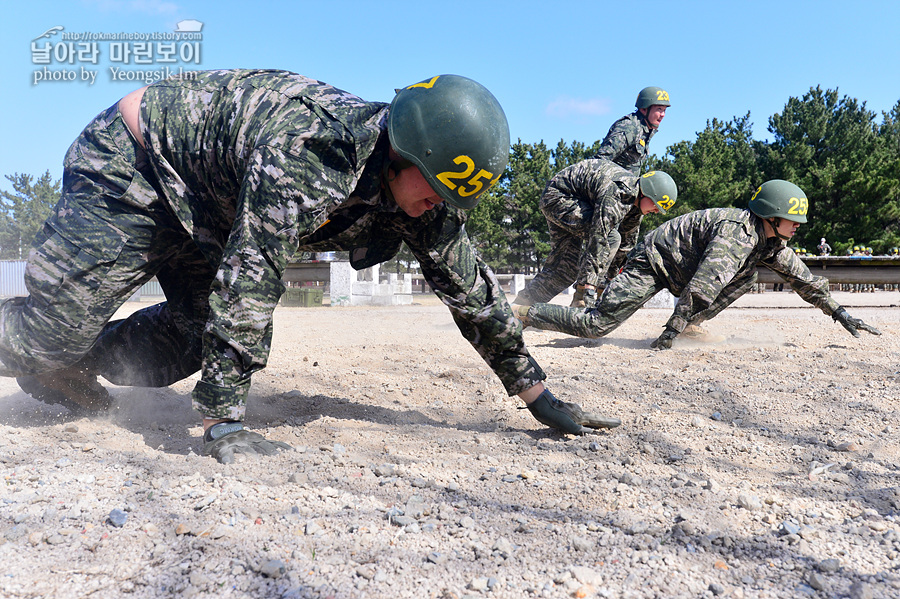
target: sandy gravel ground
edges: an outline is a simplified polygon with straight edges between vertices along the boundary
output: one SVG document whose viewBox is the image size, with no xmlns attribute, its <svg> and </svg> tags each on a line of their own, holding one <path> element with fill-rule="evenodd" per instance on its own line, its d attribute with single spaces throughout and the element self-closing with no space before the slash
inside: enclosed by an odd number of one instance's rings
<svg viewBox="0 0 900 599">
<path fill-rule="evenodd" d="M 856 338 L 789 292 L 747 295 L 706 327 L 726 340 L 713 344 L 676 343 L 667 353 L 649 350 L 669 311 L 646 308 L 605 339 L 593 341 L 529 329 L 525 337 L 558 396 L 623 419 L 620 429 L 573 438 L 546 430 L 510 397 L 456 330 L 447 310 L 428 295 L 412 306 L 377 308 L 278 308 L 270 367 L 254 379 L 247 424 L 297 449 L 266 461 L 244 461 L 226 466 L 199 455 L 201 428 L 189 400 L 194 379 L 156 390 L 109 387 L 116 401 L 110 414 L 86 420 L 32 400 L 9 378 L 0 381 L 0 597 L 288 597 L 292 598 L 755 597 L 893 598 L 900 596 L 900 461 L 897 402 L 900 385 L 900 293 L 835 294 L 851 313 L 882 329 L 884 336 Z"/>
</svg>

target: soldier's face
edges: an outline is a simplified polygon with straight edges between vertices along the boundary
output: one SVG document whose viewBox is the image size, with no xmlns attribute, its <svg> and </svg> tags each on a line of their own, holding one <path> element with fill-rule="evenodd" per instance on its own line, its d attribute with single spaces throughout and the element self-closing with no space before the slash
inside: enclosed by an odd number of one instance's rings
<svg viewBox="0 0 900 599">
<path fill-rule="evenodd" d="M 646 109 L 645 117 L 650 127 L 654 128 L 658 128 L 666 113 L 667 106 L 657 105 L 653 105 Z"/>
<path fill-rule="evenodd" d="M 429 185 L 417 167 L 413 166 L 404 169 L 397 173 L 389 183 L 393 195 L 398 206 L 407 214 L 412 217 L 418 217 L 440 204 L 443 200 Z"/>
<path fill-rule="evenodd" d="M 639 207 L 643 215 L 650 213 L 658 213 L 659 209 L 655 202 L 650 198 L 646 196 L 641 196 Z"/>
<path fill-rule="evenodd" d="M 800 225 L 801 224 L 781 217 L 779 224 L 777 228 L 777 232 L 784 238 L 792 238 L 795 234 Z"/>
</svg>

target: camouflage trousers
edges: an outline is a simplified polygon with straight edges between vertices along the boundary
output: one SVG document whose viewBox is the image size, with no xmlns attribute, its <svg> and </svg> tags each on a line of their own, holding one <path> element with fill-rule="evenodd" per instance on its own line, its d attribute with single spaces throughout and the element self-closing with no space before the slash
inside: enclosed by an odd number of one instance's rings
<svg viewBox="0 0 900 599">
<path fill-rule="evenodd" d="M 549 186 L 540 199 L 540 208 L 547 221 L 551 243 L 551 250 L 540 271 L 517 297 L 516 303 L 530 305 L 542 302 L 547 302 L 573 284 L 599 286 L 601 280 L 605 279 L 605 259 L 590 255 L 583 246 L 590 233 L 594 211 L 593 204 L 574 196 L 562 193 Z M 607 258 L 615 255 L 621 240 L 618 231 L 614 230 L 608 235 L 609 250 Z"/>
<path fill-rule="evenodd" d="M 539 329 L 555 331 L 586 338 L 597 338 L 605 336 L 634 314 L 637 310 L 656 295 L 660 290 L 669 288 L 668 282 L 656 272 L 643 251 L 643 244 L 639 244 L 630 254 L 623 271 L 613 279 L 592 308 L 569 308 L 553 304 L 542 303 L 533 305 L 528 313 L 529 325 Z M 708 307 L 694 314 L 687 315 L 689 324 L 698 325 L 712 318 L 748 291 L 757 280 L 756 271 L 746 276 L 732 280 Z"/>
<path fill-rule="evenodd" d="M 216 269 L 204 258 L 162 197 L 154 189 L 155 180 L 143 149 L 135 142 L 114 105 L 93 120 L 66 153 L 61 199 L 35 240 L 24 272 L 28 297 L 10 299 L 0 304 L 0 376 L 33 375 L 77 365 L 118 385 L 159 387 L 169 385 L 199 370 L 201 363 L 201 337 L 209 311 L 208 294 Z M 156 275 L 168 301 L 145 308 L 122 320 L 109 320 L 134 291 Z"/>
</svg>

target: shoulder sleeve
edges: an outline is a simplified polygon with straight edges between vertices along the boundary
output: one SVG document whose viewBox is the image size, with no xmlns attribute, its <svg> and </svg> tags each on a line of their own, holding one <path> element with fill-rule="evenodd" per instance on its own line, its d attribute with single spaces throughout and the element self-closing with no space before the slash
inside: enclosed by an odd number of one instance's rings
<svg viewBox="0 0 900 599">
<path fill-rule="evenodd" d="M 614 161 L 631 146 L 635 143 L 635 136 L 627 118 L 624 118 L 617 121 L 613 124 L 594 158 Z"/>
<path fill-rule="evenodd" d="M 618 187 L 610 183 L 595 206 L 594 213 L 589 232 L 585 240 L 585 245 L 579 261 L 579 280 L 596 287 L 605 276 L 610 263 L 613 258 L 612 254 L 617 251 L 621 244 L 621 235 L 618 227 L 630 208 L 620 201 Z"/>
<path fill-rule="evenodd" d="M 207 416 L 233 418 L 242 417 L 251 374 L 265 367 L 271 343 L 273 311 L 284 289 L 281 277 L 288 261 L 296 249 L 300 231 L 310 229 L 322 218 L 328 205 L 348 196 L 355 186 L 356 178 L 340 169 L 325 166 L 321 157 L 289 155 L 278 149 L 263 145 L 253 153 L 241 189 L 233 226 L 226 243 L 209 299 L 210 312 L 203 338 L 201 379 L 193 391 L 194 401 Z"/>
<path fill-rule="evenodd" d="M 785 247 L 774 255 L 773 257 L 762 262 L 766 266 L 770 268 L 790 284 L 793 290 L 805 301 L 819 308 L 826 314 L 830 315 L 838 309 L 839 305 L 831 296 L 829 290 L 829 282 L 827 278 L 813 275 L 804 262 L 789 248 Z"/>
<path fill-rule="evenodd" d="M 699 261 L 695 271 L 679 297 L 678 303 L 667 325 L 679 331 L 683 330 L 694 315 L 708 308 L 724 289 L 738 274 L 746 262 L 753 248 L 752 242 L 745 233 L 742 223 L 728 220 L 719 222 Z"/>
</svg>

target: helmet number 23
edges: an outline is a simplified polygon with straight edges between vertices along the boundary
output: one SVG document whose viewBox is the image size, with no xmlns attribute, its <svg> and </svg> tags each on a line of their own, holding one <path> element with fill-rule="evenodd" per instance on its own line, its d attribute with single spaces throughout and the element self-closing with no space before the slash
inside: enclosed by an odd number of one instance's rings
<svg viewBox="0 0 900 599">
<path fill-rule="evenodd" d="M 788 200 L 790 207 L 787 214 L 796 215 L 806 215 L 808 211 L 808 202 L 807 198 L 800 198 L 792 197 Z"/>
<path fill-rule="evenodd" d="M 463 197 L 467 197 L 478 194 L 483 190 L 485 181 L 487 181 L 489 187 L 493 182 L 493 174 L 483 169 L 473 176 L 471 176 L 475 169 L 474 161 L 470 157 L 463 155 L 459 155 L 453 161 L 455 164 L 463 166 L 463 170 L 459 171 L 447 171 L 437 174 L 436 178 L 451 190 L 457 190 L 458 184 L 451 180 L 464 180 L 466 186 L 459 186 L 458 194 Z"/>
</svg>

